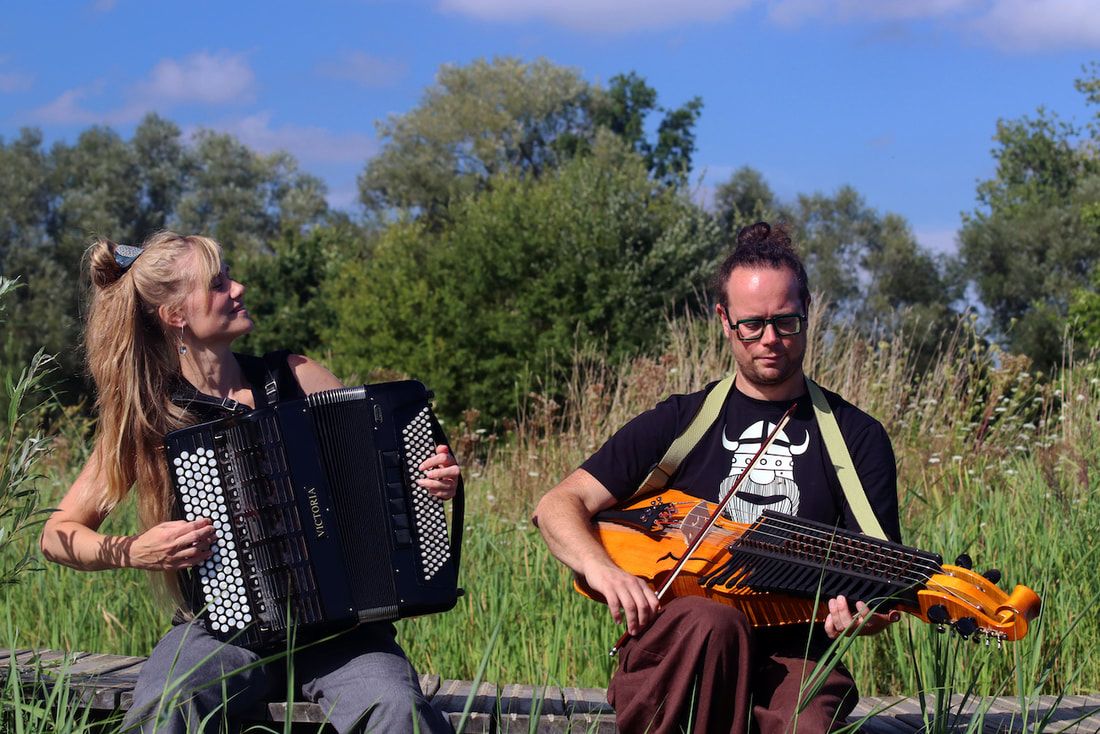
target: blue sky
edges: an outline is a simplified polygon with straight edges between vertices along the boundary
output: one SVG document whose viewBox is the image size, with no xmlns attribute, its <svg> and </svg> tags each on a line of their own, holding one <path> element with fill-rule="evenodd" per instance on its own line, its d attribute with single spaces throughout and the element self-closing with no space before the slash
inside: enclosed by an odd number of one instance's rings
<svg viewBox="0 0 1100 734">
<path fill-rule="evenodd" d="M 993 174 L 992 139 L 997 119 L 1031 115 L 1040 104 L 1082 124 L 1092 113 L 1072 86 L 1085 63 L 1100 59 L 1100 3 L 1095 0 L 532 0 L 320 0 L 311 3 L 101 0 L 45 2 L 9 0 L 0 19 L 0 136 L 9 141 L 24 125 L 40 128 L 48 140 L 71 140 L 91 124 L 108 124 L 127 137 L 145 112 L 154 110 L 189 131 L 204 127 L 230 132 L 258 150 L 289 149 L 305 169 L 326 179 L 333 205 L 355 207 L 355 177 L 379 146 L 374 123 L 414 107 L 442 64 L 506 55 L 531 60 L 541 57 L 575 69 L 595 83 L 634 69 L 658 91 L 660 104 L 674 107 L 697 95 L 703 98 L 694 176 L 701 197 L 743 164 L 758 168 L 782 198 L 853 184 L 875 208 L 905 215 L 922 243 L 939 250 L 951 249 L 961 213 L 975 208 L 975 183 Z"/>
</svg>

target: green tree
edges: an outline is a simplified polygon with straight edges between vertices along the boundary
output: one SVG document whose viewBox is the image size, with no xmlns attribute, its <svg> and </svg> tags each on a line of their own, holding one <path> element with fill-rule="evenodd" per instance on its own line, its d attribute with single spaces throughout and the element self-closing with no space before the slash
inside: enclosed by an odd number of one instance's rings
<svg viewBox="0 0 1100 734">
<path fill-rule="evenodd" d="M 657 91 L 635 72 L 613 76 L 605 92 L 595 91 L 592 114 L 595 124 L 608 130 L 620 138 L 644 159 L 650 172 L 655 179 L 676 186 L 685 184 L 690 171 L 695 145 L 694 129 L 702 110 L 702 99 L 696 96 L 679 108 L 669 110 L 657 107 Z M 646 119 L 650 113 L 658 110 L 666 113 L 657 130 L 656 142 L 647 141 L 645 127 Z"/>
<path fill-rule="evenodd" d="M 491 61 L 479 60 L 465 66 L 444 66 L 418 106 L 406 114 L 393 116 L 379 126 L 378 134 L 385 147 L 369 161 L 359 180 L 360 200 L 374 215 L 406 211 L 439 228 L 451 202 L 487 189 L 497 176 L 512 175 L 536 178 L 592 151 L 600 128 L 611 131 L 641 156 L 656 179 L 675 186 L 686 180 L 694 150 L 694 129 L 703 103 L 697 98 L 674 110 L 658 109 L 656 92 L 634 73 L 614 77 L 608 90 L 588 83 L 575 71 L 541 59 L 529 64 L 514 58 L 496 58 Z M 646 140 L 645 123 L 650 112 L 664 111 L 654 143 Z"/>
<path fill-rule="evenodd" d="M 1088 283 L 1081 287 L 1075 289 L 1070 300 L 1069 317 L 1073 335 L 1081 351 L 1092 353 L 1100 350 L 1100 264 L 1094 266 Z M 1081 214 L 1083 225 L 1096 236 L 1100 236 L 1100 201 L 1083 206 Z"/>
<path fill-rule="evenodd" d="M 774 193 L 760 172 L 748 166 L 744 166 L 735 171 L 727 181 L 716 186 L 713 205 L 724 230 L 733 237 L 740 228 L 758 221 L 775 220 L 787 221 L 791 218 L 789 213 L 781 213 L 780 205 Z"/>
<path fill-rule="evenodd" d="M 334 321 L 329 299 L 322 297 L 340 264 L 354 257 L 354 253 L 361 250 L 364 233 L 349 223 L 317 227 L 305 233 L 290 227 L 284 228 L 282 236 L 270 243 L 270 253 L 255 253 L 242 256 L 233 263 L 235 277 L 246 286 L 245 302 L 256 324 L 255 330 L 240 342 L 240 350 L 260 354 L 277 349 L 289 349 L 296 352 L 320 355 L 326 348 L 321 334 L 333 327 Z"/>
<path fill-rule="evenodd" d="M 279 235 L 285 212 L 288 225 L 299 228 L 320 223 L 327 212 L 324 184 L 316 177 L 300 172 L 293 158 L 286 153 L 258 154 L 228 134 L 203 131 L 198 134 L 192 154 L 194 162 L 193 173 L 187 180 L 174 217 L 169 220 L 183 232 L 201 232 L 216 238 L 228 252 L 256 253 L 268 251 L 268 244 Z"/>
<path fill-rule="evenodd" d="M 1035 117 L 998 122 L 993 155 L 997 163 L 995 177 L 978 185 L 979 208 L 964 217 L 960 250 L 983 303 L 989 308 L 993 322 L 1011 349 L 1026 354 L 1044 367 L 1060 363 L 1065 323 L 1073 293 L 1090 287 L 1090 273 L 1100 257 L 1100 231 L 1090 213 L 1100 200 L 1100 170 L 1095 152 L 1100 133 L 1094 124 L 1087 129 L 1059 119 L 1057 115 L 1040 109 Z M 1092 76 L 1078 81 L 1077 87 L 1093 105 L 1097 103 L 1096 90 L 1100 85 L 1093 65 Z"/>
<path fill-rule="evenodd" d="M 435 389 L 445 413 L 453 416 L 472 406 L 498 419 L 514 414 L 528 374 L 551 375 L 553 369 L 568 370 L 575 346 L 598 343 L 612 361 L 653 344 L 669 309 L 699 306 L 700 288 L 713 269 L 722 249 L 721 232 L 711 218 L 675 191 L 653 183 L 644 161 L 610 133 L 597 137 L 592 153 L 536 180 L 515 175 L 498 176 L 485 194 L 466 198 L 453 209 L 451 225 L 437 232 L 419 220 L 398 223 L 383 232 L 371 260 L 349 267 L 335 287 L 336 328 L 328 335 L 338 369 L 362 377 L 390 371 L 419 377 Z"/>
</svg>

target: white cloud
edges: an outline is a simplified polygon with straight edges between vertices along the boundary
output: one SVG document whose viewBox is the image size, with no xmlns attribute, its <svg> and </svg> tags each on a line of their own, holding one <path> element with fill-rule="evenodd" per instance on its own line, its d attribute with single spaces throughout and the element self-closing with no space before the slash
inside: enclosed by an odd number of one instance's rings
<svg viewBox="0 0 1100 734">
<path fill-rule="evenodd" d="M 1100 3 L 1096 0 L 681 0 L 529 0 L 437 0 L 439 10 L 490 22 L 521 22 L 542 21 L 581 32 L 615 34 L 724 20 L 737 12 L 753 6 L 764 6 L 769 20 L 780 26 L 797 26 L 821 21 L 843 24 L 899 25 L 904 28 L 919 22 L 931 23 L 962 35 L 975 36 L 1011 52 L 1072 48 L 1100 48 Z M 358 72 L 365 80 L 389 73 L 384 61 L 361 54 L 361 59 L 349 61 L 349 68 L 362 67 Z"/>
<path fill-rule="evenodd" d="M 668 0 L 523 0 L 440 0 L 439 9 L 488 21 L 520 22 L 525 21 L 545 21 L 579 31 L 605 33 L 618 33 L 661 28 L 695 22 L 720 20 L 751 5 L 754 0 L 681 0 L 675 3 Z"/>
<path fill-rule="evenodd" d="M 974 21 L 973 26 L 991 41 L 1007 50 L 1033 51 L 1046 49 L 1085 48 L 1100 49 L 1100 3 L 1093 0 L 995 0 L 992 9 Z"/>
<path fill-rule="evenodd" d="M 810 21 L 823 19 L 841 22 L 854 22 L 869 21 L 874 22 L 907 21 L 940 18 L 972 10 L 980 6 L 982 0 L 921 0 L 917 2 L 910 0 L 771 0 L 768 4 L 769 17 L 775 22 L 785 25 L 795 25 Z"/>
<path fill-rule="evenodd" d="M 163 59 L 155 66 L 146 80 L 138 84 L 132 92 L 133 96 L 146 102 L 174 104 L 194 103 L 216 105 L 250 101 L 255 95 L 255 75 L 243 55 L 238 54 L 198 52 L 182 60 Z"/>
<path fill-rule="evenodd" d="M 1094 0 L 903 0 L 768 0 L 769 19 L 780 25 L 793 26 L 822 20 L 848 24 L 863 23 L 903 23 L 930 21 L 962 34 L 977 34 L 988 42 L 1010 51 L 1029 51 L 1067 48 L 1100 48 L 1100 3 Z"/>
<path fill-rule="evenodd" d="M 94 0 L 91 4 L 91 8 L 94 12 L 101 13 L 108 13 L 115 9 L 118 0 Z"/>
<path fill-rule="evenodd" d="M 238 54 L 198 52 L 181 60 L 163 59 L 150 71 L 147 77 L 123 92 L 123 103 L 113 107 L 101 103 L 108 86 L 101 80 L 86 86 L 66 90 L 51 102 L 30 112 L 28 116 L 31 122 L 47 124 L 98 124 L 117 125 L 135 122 L 151 111 L 166 111 L 185 104 L 199 104 L 215 106 L 233 105 L 250 101 L 255 97 L 255 75 L 243 56 Z"/>
<path fill-rule="evenodd" d="M 10 93 L 27 90 L 31 88 L 33 84 L 33 77 L 28 74 L 17 72 L 2 72 L 0 75 L 0 93 Z"/>
<path fill-rule="evenodd" d="M 216 129 L 232 134 L 242 142 L 255 150 L 267 153 L 282 150 L 292 153 L 301 163 L 361 163 L 378 151 L 378 143 L 372 136 L 360 133 L 335 133 L 322 127 L 287 125 L 276 127 L 272 126 L 270 112 L 262 112 L 231 120 L 212 126 Z"/>
<path fill-rule="evenodd" d="M 85 106 L 85 100 L 100 94 L 103 86 L 100 81 L 91 85 L 67 90 L 45 105 L 32 110 L 28 114 L 28 120 L 34 123 L 63 125 L 70 124 L 88 125 L 92 124 L 118 122 L 118 119 L 110 119 L 112 115 L 105 115 L 89 109 Z"/>
<path fill-rule="evenodd" d="M 408 66 L 402 62 L 376 57 L 360 51 L 355 51 L 343 55 L 341 58 L 323 63 L 318 66 L 318 73 L 328 77 L 350 80 L 365 88 L 379 88 L 395 86 L 407 75 Z"/>
</svg>

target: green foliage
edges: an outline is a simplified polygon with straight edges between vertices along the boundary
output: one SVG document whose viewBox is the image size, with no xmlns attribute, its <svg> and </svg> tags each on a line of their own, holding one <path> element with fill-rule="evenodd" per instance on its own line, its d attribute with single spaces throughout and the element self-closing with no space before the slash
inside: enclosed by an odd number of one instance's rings
<svg viewBox="0 0 1100 734">
<path fill-rule="evenodd" d="M 334 297 L 337 326 L 328 337 L 339 370 L 364 376 L 390 371 L 413 375 L 430 383 L 450 416 L 471 407 L 497 418 L 513 415 L 527 386 L 524 375 L 533 371 L 554 381 L 570 368 L 569 357 L 577 344 L 603 343 L 612 360 L 654 343 L 668 309 L 698 304 L 698 289 L 712 270 L 721 248 L 720 232 L 711 219 L 672 190 L 653 185 L 642 162 L 611 135 L 602 136 L 592 154 L 538 180 L 506 175 L 493 180 L 491 190 L 453 207 L 451 226 L 435 233 L 420 221 L 393 225 L 382 236 L 370 261 L 351 264 L 339 280 Z"/>
<path fill-rule="evenodd" d="M 451 203 L 488 188 L 497 176 L 539 177 L 594 149 L 599 129 L 611 131 L 642 157 L 656 180 L 672 185 L 685 183 L 694 150 L 694 128 L 703 104 L 697 97 L 675 110 L 657 108 L 657 93 L 634 73 L 615 76 L 607 90 L 585 81 L 577 71 L 540 59 L 529 64 L 514 58 L 496 58 L 491 61 L 477 60 L 466 66 L 444 66 L 418 106 L 406 114 L 392 116 L 377 129 L 385 148 L 368 163 L 359 180 L 360 200 L 375 215 L 396 212 L 423 217 L 435 226 L 448 217 Z M 665 113 L 653 143 L 645 138 L 645 124 L 648 114 L 659 109 Z"/>
<path fill-rule="evenodd" d="M 234 276 L 246 285 L 245 302 L 256 324 L 256 330 L 238 342 L 239 351 L 261 354 L 278 349 L 287 349 L 299 353 L 315 354 L 324 349 L 322 334 L 335 325 L 329 299 L 322 298 L 334 273 L 338 271 L 340 263 L 352 257 L 350 249 L 363 236 L 353 226 L 320 226 L 304 234 L 288 227 L 280 237 L 269 244 L 270 254 L 244 254 L 233 262 Z"/>
<path fill-rule="evenodd" d="M 24 538 L 41 520 L 39 492 L 37 486 L 39 463 L 50 451 L 51 439 L 40 431 L 34 420 L 42 407 L 33 402 L 33 396 L 39 394 L 50 371 L 50 358 L 40 350 L 28 364 L 17 372 L 10 370 L 0 370 L 0 405 L 3 409 L 0 419 L 0 587 L 13 584 L 23 572 L 35 567 L 37 555 L 23 543 Z M 17 284 L 0 276 L 0 315 L 3 310 L 7 296 Z"/>
<path fill-rule="evenodd" d="M 643 158 L 654 178 L 677 187 L 686 183 L 694 150 L 694 129 L 702 110 L 702 99 L 696 96 L 680 108 L 669 110 L 657 107 L 657 92 L 634 72 L 612 76 L 608 89 L 604 92 L 595 94 L 592 115 L 594 123 L 617 136 Z M 645 123 L 650 112 L 662 110 L 666 115 L 659 124 L 655 143 L 646 140 Z"/>
<path fill-rule="evenodd" d="M 994 322 L 1012 348 L 1026 354 L 1043 367 L 1059 362 L 1065 321 L 1074 291 L 1089 288 L 1090 269 L 1100 256 L 1100 230 L 1092 213 L 1100 200 L 1100 169 L 1095 153 L 1100 131 L 1094 124 L 1089 132 L 1041 109 L 1036 117 L 998 122 L 993 153 L 998 165 L 995 177 L 978 185 L 979 208 L 964 218 L 960 251 L 984 304 L 989 308 Z M 1094 65 L 1091 76 L 1077 81 L 1077 88 L 1095 105 L 1099 82 Z"/>
<path fill-rule="evenodd" d="M 324 185 L 318 178 L 298 171 L 294 158 L 283 152 L 265 156 L 256 153 L 230 135 L 204 131 L 198 134 L 191 158 L 191 175 L 175 214 L 178 230 L 185 232 L 201 232 L 213 237 L 229 252 L 255 253 L 265 251 L 283 226 L 299 228 L 320 221 L 327 210 Z"/>
<path fill-rule="evenodd" d="M 729 180 L 719 185 L 715 190 L 714 208 L 725 230 L 734 236 L 740 228 L 758 221 L 775 219 L 781 208 L 774 193 L 760 172 L 745 165 L 733 173 Z"/>
</svg>

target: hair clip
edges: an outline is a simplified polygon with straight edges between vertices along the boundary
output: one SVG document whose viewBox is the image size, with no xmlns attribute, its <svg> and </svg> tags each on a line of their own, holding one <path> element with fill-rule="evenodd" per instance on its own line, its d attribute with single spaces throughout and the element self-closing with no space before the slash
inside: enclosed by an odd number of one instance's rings
<svg viewBox="0 0 1100 734">
<path fill-rule="evenodd" d="M 125 272 L 143 252 L 143 247 L 127 245 L 116 245 L 114 252 L 114 257 L 116 262 Z"/>
</svg>

